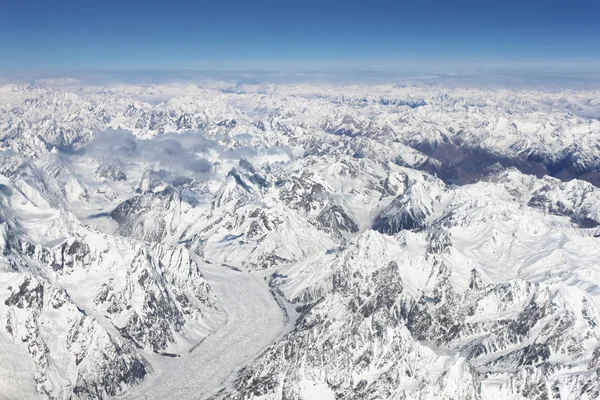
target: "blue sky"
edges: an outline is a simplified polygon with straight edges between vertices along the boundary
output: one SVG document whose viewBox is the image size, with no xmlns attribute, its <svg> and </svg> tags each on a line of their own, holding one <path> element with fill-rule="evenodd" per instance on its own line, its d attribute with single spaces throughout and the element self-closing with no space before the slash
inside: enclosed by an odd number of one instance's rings
<svg viewBox="0 0 600 400">
<path fill-rule="evenodd" d="M 477 59 L 500 60 L 563 60 L 600 59 L 600 1 L 582 0 L 439 1 L 435 0 L 408 1 L 240 1 L 236 0 L 202 1 L 171 0 L 167 1 L 0 0 L 0 71 L 84 70 L 89 69 L 125 70 L 148 69 L 244 69 L 278 67 L 285 68 L 317 68 L 321 65 L 367 68 L 384 60 L 462 60 Z"/>
</svg>

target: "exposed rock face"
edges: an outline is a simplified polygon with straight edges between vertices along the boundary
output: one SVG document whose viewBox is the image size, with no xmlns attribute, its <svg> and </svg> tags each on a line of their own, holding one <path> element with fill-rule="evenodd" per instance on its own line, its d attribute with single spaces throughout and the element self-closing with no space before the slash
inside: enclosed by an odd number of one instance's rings
<svg viewBox="0 0 600 400">
<path fill-rule="evenodd" d="M 415 230 L 424 228 L 426 226 L 435 202 L 439 201 L 439 197 L 435 195 L 435 192 L 427 192 L 428 185 L 417 184 L 411 183 L 406 177 L 406 187 L 404 193 L 396 197 L 382 212 L 378 214 L 373 223 L 372 229 L 382 233 L 393 235 L 403 230 Z"/>
<path fill-rule="evenodd" d="M 317 221 L 320 225 L 323 228 L 332 230 L 336 232 L 344 232 L 357 233 L 359 230 L 358 226 L 346 212 L 338 205 L 331 205 L 322 210 L 320 214 L 317 217 Z"/>
<path fill-rule="evenodd" d="M 174 208 L 181 207 L 181 199 L 176 191 L 172 187 L 168 187 L 158 192 L 147 192 L 127 200 L 117 206 L 114 210 L 110 212 L 110 217 L 114 220 L 119 223 L 119 233 L 124 236 L 132 237 L 149 242 L 159 242 L 163 240 L 168 233 L 168 228 L 165 220 L 160 216 Z"/>
</svg>

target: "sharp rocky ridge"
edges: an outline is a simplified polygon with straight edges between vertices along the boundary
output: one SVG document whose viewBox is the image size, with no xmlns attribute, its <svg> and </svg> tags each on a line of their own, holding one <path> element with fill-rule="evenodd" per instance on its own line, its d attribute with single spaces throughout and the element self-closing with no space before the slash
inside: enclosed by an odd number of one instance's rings
<svg viewBox="0 0 600 400">
<path fill-rule="evenodd" d="M 247 84 L 228 83 L 92 86 L 70 81 L 48 81 L 33 85 L 0 85 L 0 387 L 7 398 L 87 399 L 148 397 L 169 392 L 181 398 L 272 399 L 354 398 L 359 399 L 595 399 L 600 397 L 600 119 L 600 93 L 591 91 L 547 91 L 472 89 L 406 86 Z M 247 297 L 247 312 L 266 319 L 256 321 L 256 329 L 265 329 L 265 341 L 250 340 L 248 319 L 230 281 Z M 198 368 L 185 385 L 168 371 L 183 365 Z M 262 290 L 273 293 L 270 300 L 250 292 Z M 218 339 L 235 349 L 219 349 Z M 228 360 L 217 360 L 221 350 Z"/>
</svg>

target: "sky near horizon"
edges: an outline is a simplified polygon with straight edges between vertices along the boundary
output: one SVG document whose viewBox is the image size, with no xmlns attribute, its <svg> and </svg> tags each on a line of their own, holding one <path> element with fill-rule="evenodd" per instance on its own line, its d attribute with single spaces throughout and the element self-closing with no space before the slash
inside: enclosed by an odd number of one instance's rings
<svg viewBox="0 0 600 400">
<path fill-rule="evenodd" d="M 201 1 L 172 0 L 168 1 L 114 0 L 95 1 L 49 0 L 0 0 L 0 71 L 27 71 L 105 69 L 111 70 L 221 68 L 267 68 L 271 65 L 284 65 L 288 68 L 316 68 L 320 65 L 344 66 L 377 64 L 377 60 L 478 59 L 507 60 L 600 60 L 600 1 L 584 0 L 563 1 L 513 0 L 502 1 L 468 0 L 444 1 L 431 0 L 413 1 L 270 1 L 243 1 L 237 0 Z"/>
</svg>

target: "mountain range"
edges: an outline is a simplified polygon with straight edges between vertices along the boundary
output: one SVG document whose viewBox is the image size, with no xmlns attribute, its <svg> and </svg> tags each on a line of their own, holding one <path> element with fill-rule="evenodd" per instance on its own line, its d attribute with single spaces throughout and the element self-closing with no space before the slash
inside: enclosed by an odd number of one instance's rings
<svg viewBox="0 0 600 400">
<path fill-rule="evenodd" d="M 600 95 L 599 91 L 452 88 L 418 85 L 249 84 L 213 81 L 194 84 L 92 86 L 71 80 L 48 80 L 27 85 L 7 84 L 0 87 L 0 395 L 10 399 L 182 398 L 250 399 L 597 399 L 600 395 Z"/>
</svg>

